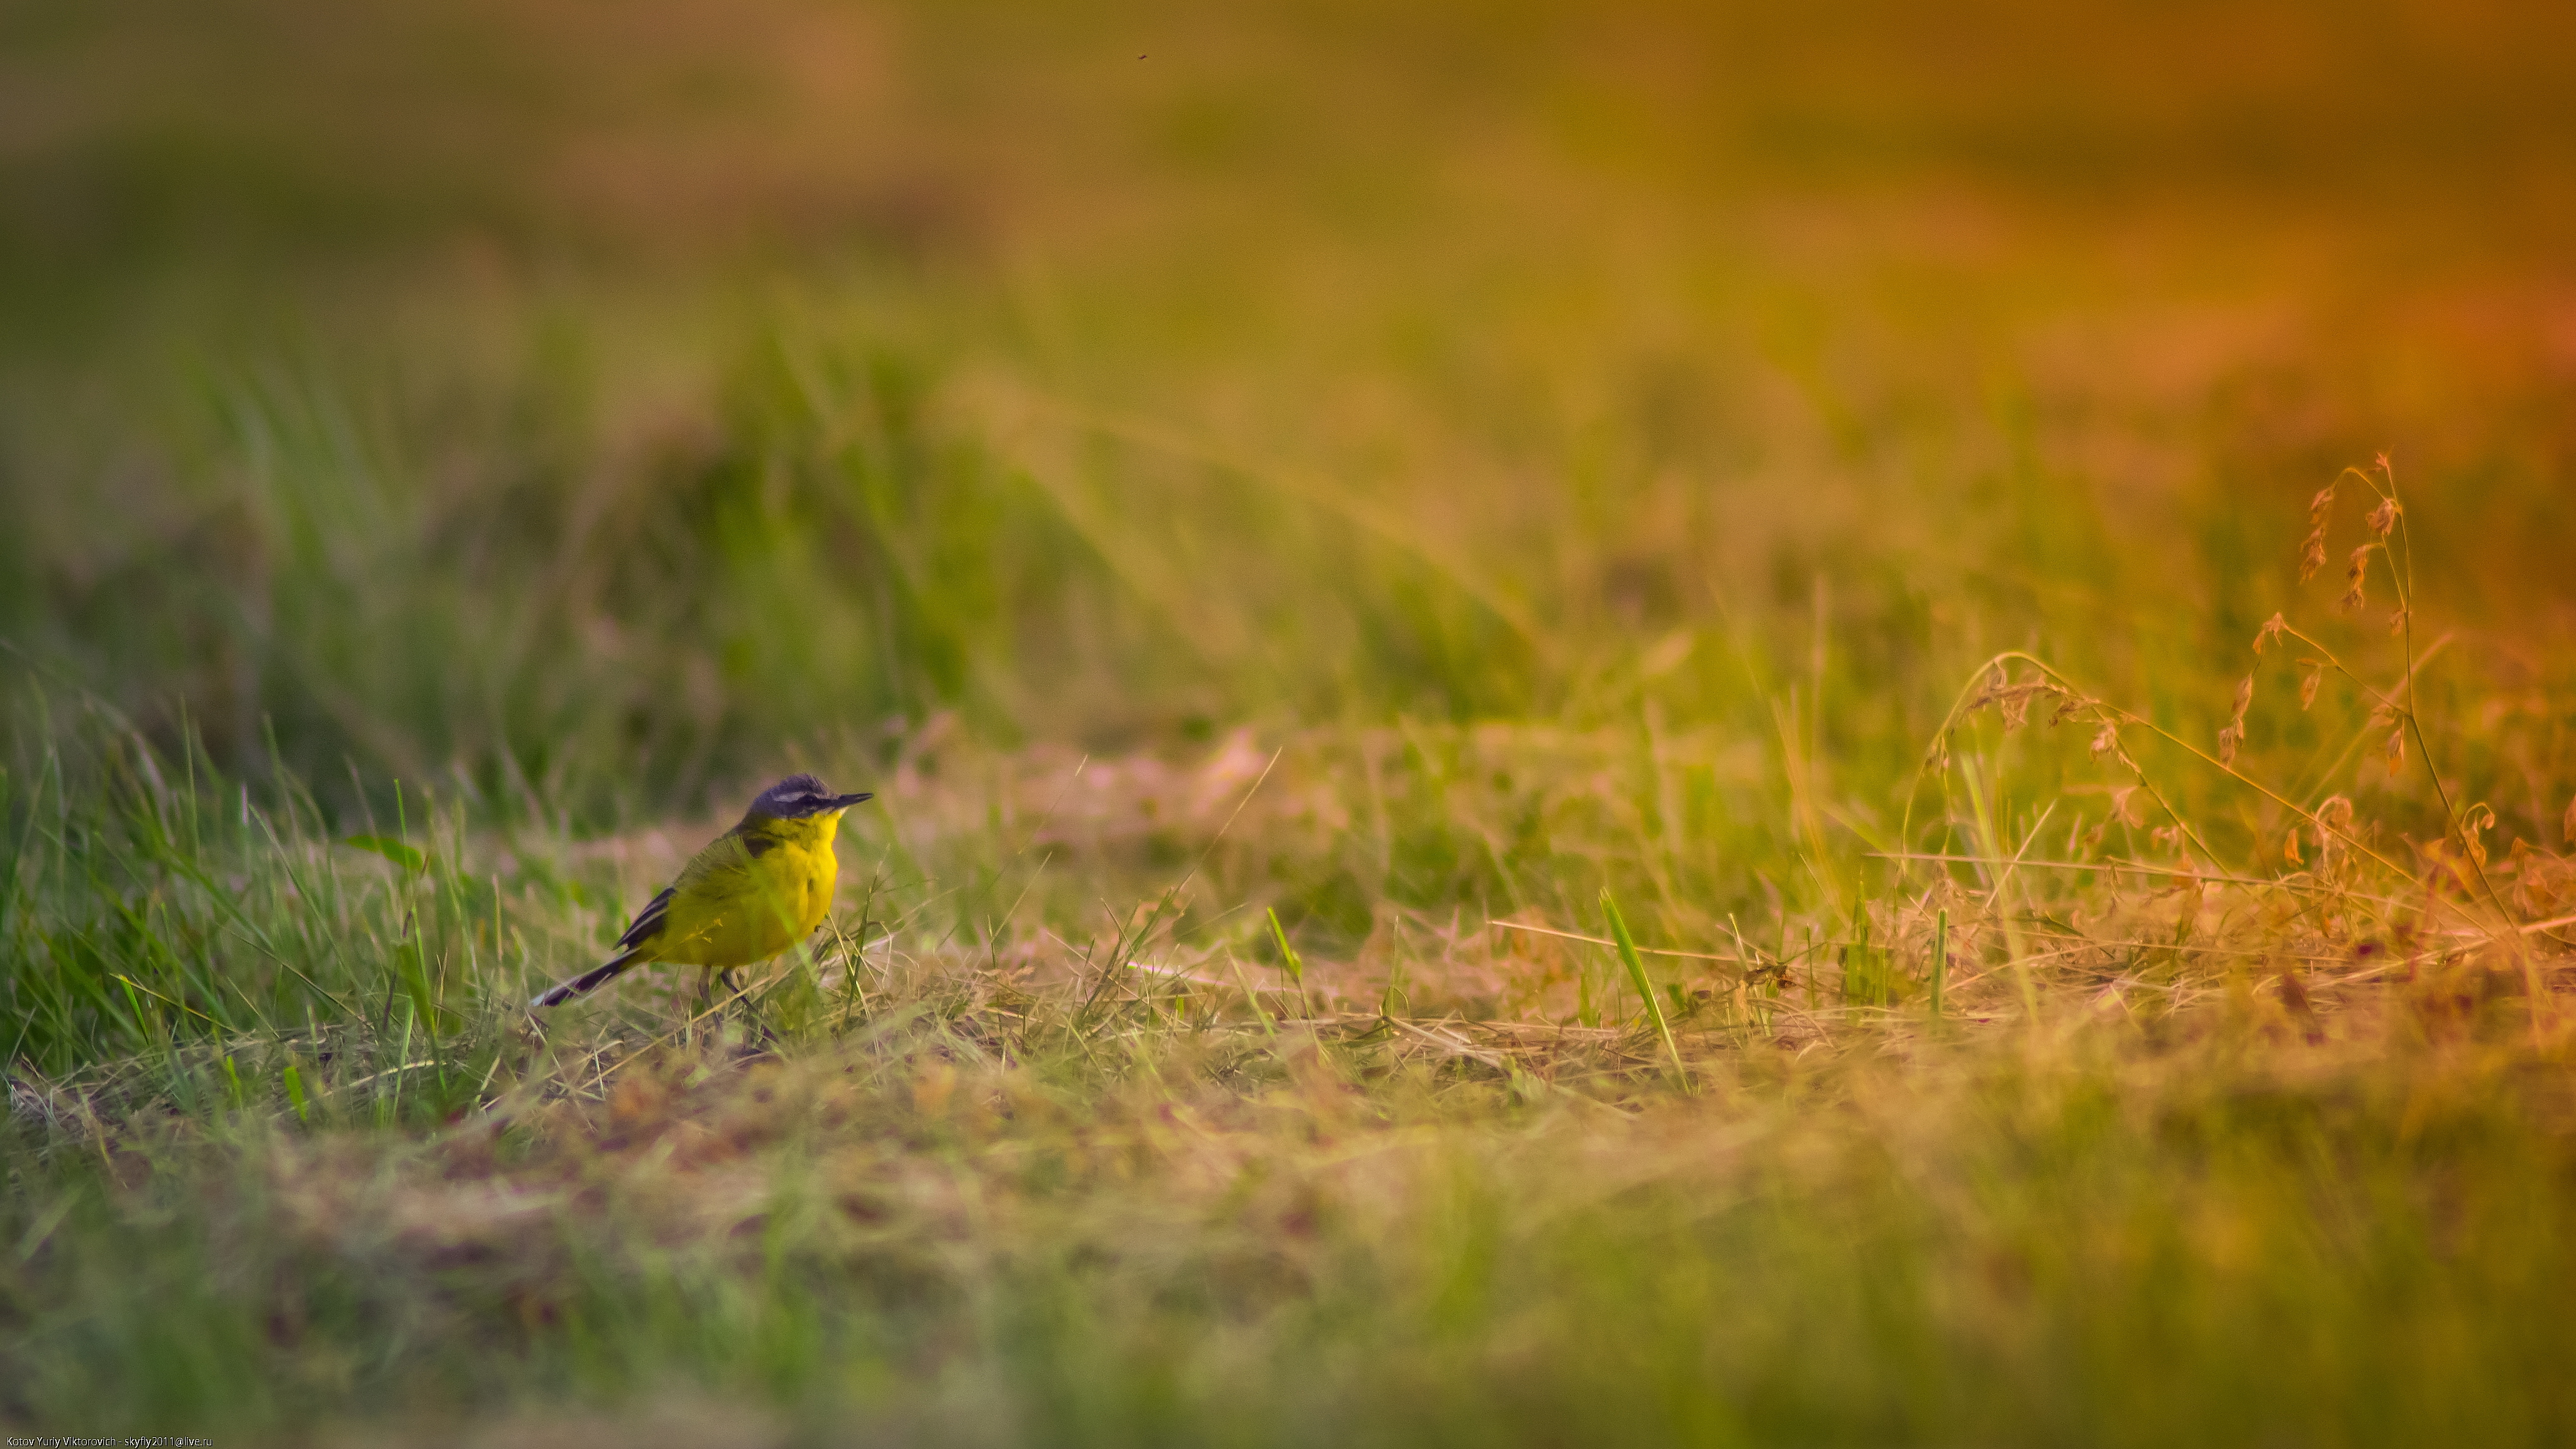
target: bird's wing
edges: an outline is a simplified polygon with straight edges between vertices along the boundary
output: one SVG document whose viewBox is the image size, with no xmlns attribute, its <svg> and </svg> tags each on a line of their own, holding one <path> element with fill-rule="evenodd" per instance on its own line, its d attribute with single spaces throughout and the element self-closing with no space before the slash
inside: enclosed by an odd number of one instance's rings
<svg viewBox="0 0 2576 1449">
<path fill-rule="evenodd" d="M 674 895 L 674 889 L 666 886 L 629 925 L 615 944 L 622 951 L 640 947 L 660 934 L 667 924 L 669 907 Z"/>
<path fill-rule="evenodd" d="M 733 902 L 756 900 L 763 894 L 754 874 L 754 861 L 759 852 L 736 830 L 713 840 L 686 863 L 672 888 L 690 901 L 693 908 L 682 915 L 691 922 L 711 914 L 721 917 Z"/>
<path fill-rule="evenodd" d="M 748 871 L 756 851 L 748 848 L 738 831 L 729 831 L 703 848 L 687 862 L 675 883 L 676 890 L 699 896 L 713 892 L 720 896 L 741 888 L 735 879 Z"/>
</svg>

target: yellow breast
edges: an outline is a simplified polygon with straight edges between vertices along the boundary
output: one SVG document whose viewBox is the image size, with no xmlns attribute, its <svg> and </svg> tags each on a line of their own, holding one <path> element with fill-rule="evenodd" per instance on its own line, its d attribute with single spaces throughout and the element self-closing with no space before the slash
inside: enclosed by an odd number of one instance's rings
<svg viewBox="0 0 2576 1449">
<path fill-rule="evenodd" d="M 829 912 L 837 879 L 837 861 L 830 834 L 810 829 L 787 829 L 747 841 L 732 835 L 710 847 L 710 854 L 724 848 L 724 858 L 695 863 L 677 886 L 669 908 L 669 924 L 653 951 L 654 959 L 721 969 L 755 963 L 784 951 L 811 934 Z"/>
</svg>

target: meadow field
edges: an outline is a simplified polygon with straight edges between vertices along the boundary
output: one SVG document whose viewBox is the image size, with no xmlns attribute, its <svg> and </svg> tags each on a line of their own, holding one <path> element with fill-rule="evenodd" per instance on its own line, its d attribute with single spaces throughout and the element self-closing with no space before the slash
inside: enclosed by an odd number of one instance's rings
<svg viewBox="0 0 2576 1449">
<path fill-rule="evenodd" d="M 1134 3 L 40 1 L 0 15 L 0 1417 L 9 1436 L 185 1436 L 232 1444 L 2514 1444 L 2576 1438 L 2576 1390 L 2554 1336 L 2576 1282 L 2576 13 L 2534 4 L 1835 5 Z M 670 967 L 534 1015 L 761 786 L 795 769 L 878 795 L 844 822 L 837 910 L 728 1009 Z"/>
</svg>

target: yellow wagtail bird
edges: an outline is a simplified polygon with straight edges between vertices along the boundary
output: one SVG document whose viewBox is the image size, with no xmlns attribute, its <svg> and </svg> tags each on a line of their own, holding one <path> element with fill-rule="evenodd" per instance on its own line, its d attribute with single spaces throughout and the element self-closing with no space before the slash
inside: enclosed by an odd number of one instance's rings
<svg viewBox="0 0 2576 1449">
<path fill-rule="evenodd" d="M 812 774 L 794 774 L 761 792 L 739 823 L 693 856 L 674 883 L 657 894 L 617 940 L 617 953 L 604 963 L 543 993 L 532 1007 L 550 1007 L 595 988 L 634 966 L 662 962 L 711 968 L 731 992 L 733 969 L 769 959 L 812 934 L 829 910 L 838 873 L 834 842 L 840 816 L 850 807 L 873 797 L 868 793 L 836 795 Z"/>
</svg>

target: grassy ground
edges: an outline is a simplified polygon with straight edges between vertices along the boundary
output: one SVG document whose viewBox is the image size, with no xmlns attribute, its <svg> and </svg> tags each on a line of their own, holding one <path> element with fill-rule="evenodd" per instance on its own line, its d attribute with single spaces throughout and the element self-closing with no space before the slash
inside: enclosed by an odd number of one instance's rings
<svg viewBox="0 0 2576 1449">
<path fill-rule="evenodd" d="M 1953 834 L 1986 864 L 1855 891 L 1853 914 L 1694 902 L 1688 850 L 1639 844 L 1659 783 L 1647 776 L 1531 807 L 1493 782 L 1635 766 L 1633 741 L 1492 729 L 1291 741 L 1275 761 L 1235 740 L 1194 766 L 925 751 L 895 770 L 886 813 L 851 830 L 851 902 L 815 953 L 761 977 L 757 1013 L 779 1040 L 758 1054 L 684 982 L 638 982 L 532 1027 L 525 995 L 590 954 L 695 834 L 685 828 L 602 842 L 412 818 L 409 848 L 336 843 L 305 814 L 125 765 L 23 812 L 15 879 L 9 1297 L 12 1418 L 23 1424 L 417 1442 L 663 1433 L 695 1442 L 1427 1439 L 2489 1441 L 2555 1438 L 2573 1412 L 2545 1332 L 2576 1271 L 2564 1230 L 2574 1167 L 2564 1026 L 2527 993 L 2562 970 L 2545 936 L 2502 946 L 2467 890 L 2394 881 L 2343 855 L 2251 885 L 2170 862 L 2118 890 L 2120 851 L 2016 831 L 1999 870 L 1964 809 Z M 1623 882 L 1648 956 L 1486 921 L 1610 939 L 1602 907 L 1575 892 L 1603 874 Z M 2576 898 L 2567 866 L 2527 855 L 2507 887 L 2538 910 Z M 1420 873 L 1433 858 L 1492 904 L 1434 903 Z M 1268 921 L 1283 906 L 1305 946 L 1292 967 Z M 1370 793 L 1368 776 L 1465 782 Z M 2083 874 L 2029 868 L 2061 852 L 2098 863 Z"/>
<path fill-rule="evenodd" d="M 1750 8 L 1091 9 L 638 6 L 611 23 L 567 8 L 237 3 L 32 11 L 0 24 L 13 139 L 0 149 L 0 678 L 0 1021 L 12 1108 L 0 1136 L 0 1423 L 21 1434 L 164 1433 L 267 1442 L 2537 1442 L 2576 1429 L 2551 1333 L 2576 1274 L 2567 946 L 2576 905 L 2569 304 L 2564 21 L 2551 11 L 1952 12 L 1936 34 L 1896 6 L 1781 19 Z M 729 1014 L 662 972 L 532 1021 L 527 997 L 582 967 L 761 782 L 797 767 L 880 795 L 845 824 L 840 909 Z"/>
</svg>

